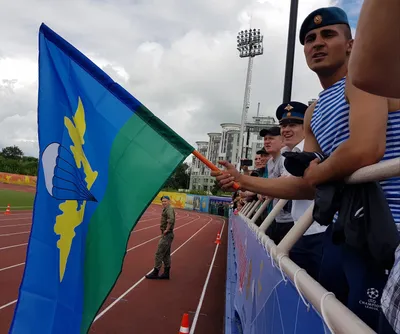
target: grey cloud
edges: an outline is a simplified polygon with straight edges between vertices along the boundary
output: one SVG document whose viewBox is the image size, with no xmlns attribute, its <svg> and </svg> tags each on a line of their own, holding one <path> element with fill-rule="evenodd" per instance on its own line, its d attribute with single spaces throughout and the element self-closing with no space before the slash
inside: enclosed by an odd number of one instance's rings
<svg viewBox="0 0 400 334">
<path fill-rule="evenodd" d="M 5 118 L 0 124 L 0 148 L 7 146 L 15 145 L 19 146 L 25 155 L 33 156 L 37 157 L 38 155 L 37 121 L 37 113 L 32 111 L 23 116 L 16 114 L 10 117 Z"/>
<path fill-rule="evenodd" d="M 239 0 L 205 0 L 179 1 L 167 0 L 125 1 L 60 0 L 56 2 L 48 0 L 38 0 L 34 2 L 26 1 L 10 2 L 7 6 L 7 11 L 0 11 L 0 29 L 9 33 L 0 35 L 0 55 L 19 58 L 26 57 L 37 63 L 37 36 L 39 25 L 43 21 L 97 63 L 110 75 L 191 144 L 207 138 L 206 133 L 219 130 L 219 124 L 225 122 L 239 122 L 241 117 L 247 63 L 247 59 L 239 59 L 236 48 L 236 35 L 239 29 L 248 29 L 252 15 L 251 27 L 260 28 L 264 34 L 264 55 L 255 59 L 251 96 L 250 117 L 256 113 L 257 102 L 261 102 L 261 113 L 273 116 L 277 105 L 281 103 L 286 52 L 286 43 L 289 12 L 289 1 L 244 2 Z M 30 85 L 5 93 L 0 89 L 0 146 L 18 143 L 34 154 L 37 149 L 35 142 L 36 121 L 37 85 Z M 293 97 L 304 102 L 316 96 L 320 90 L 319 82 L 306 66 L 300 44 L 296 42 L 296 59 Z M 308 12 L 318 7 L 328 5 L 330 0 L 303 0 L 299 9 L 299 24 Z M 117 72 L 116 67 L 122 67 L 129 75 L 128 81 Z"/>
<path fill-rule="evenodd" d="M 23 117 L 29 113 L 34 111 L 36 107 L 37 91 L 37 85 L 35 84 L 29 85 L 22 88 L 17 89 L 13 86 L 19 81 L 15 79 L 15 81 L 8 80 L 4 80 L 0 85 L 0 124 L 7 118 L 16 115 Z M 3 137 L 3 132 L 0 136 Z"/>
</svg>

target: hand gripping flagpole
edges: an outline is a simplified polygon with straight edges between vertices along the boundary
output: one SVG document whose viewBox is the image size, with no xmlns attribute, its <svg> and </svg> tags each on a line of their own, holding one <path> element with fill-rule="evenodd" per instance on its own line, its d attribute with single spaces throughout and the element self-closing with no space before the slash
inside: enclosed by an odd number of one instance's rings
<svg viewBox="0 0 400 334">
<path fill-rule="evenodd" d="M 199 152 L 196 150 L 195 150 L 191 153 L 209 168 L 214 171 L 219 171 L 221 170 L 217 167 L 205 157 Z M 234 181 L 233 187 L 236 191 L 237 190 L 241 187 L 238 186 L 240 185 L 235 182 Z"/>
</svg>

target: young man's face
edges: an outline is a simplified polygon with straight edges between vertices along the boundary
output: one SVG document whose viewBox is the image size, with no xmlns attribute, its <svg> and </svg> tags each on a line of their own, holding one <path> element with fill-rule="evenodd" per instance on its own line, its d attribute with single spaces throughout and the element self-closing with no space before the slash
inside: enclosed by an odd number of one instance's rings
<svg viewBox="0 0 400 334">
<path fill-rule="evenodd" d="M 279 127 L 281 127 L 281 134 L 283 138 L 283 144 L 291 149 L 292 149 L 304 139 L 304 129 L 302 124 L 295 124 L 291 123 L 289 124 L 283 124 Z"/>
<path fill-rule="evenodd" d="M 281 149 L 283 144 L 282 140 L 282 136 L 274 136 L 268 135 L 264 137 L 264 146 L 266 151 L 270 154 L 275 154 L 279 152 L 280 152 Z"/>
<path fill-rule="evenodd" d="M 255 159 L 255 168 L 260 169 L 265 167 L 269 158 L 269 155 L 265 154 L 256 154 Z"/>
<path fill-rule="evenodd" d="M 168 199 L 164 198 L 163 198 L 161 202 L 162 202 L 162 207 L 165 207 L 163 208 L 167 207 L 170 201 Z"/>
<path fill-rule="evenodd" d="M 266 154 L 261 154 L 261 161 L 260 159 L 261 168 L 265 168 L 267 163 L 270 158 L 270 155 Z"/>
<path fill-rule="evenodd" d="M 344 25 L 331 25 L 312 30 L 305 35 L 304 46 L 304 52 L 307 63 L 310 69 L 318 74 L 327 75 L 335 71 L 346 63 L 350 54 L 353 41 L 349 39 L 349 35 L 346 31 L 347 27 Z"/>
<path fill-rule="evenodd" d="M 258 169 L 263 167 L 261 163 L 261 156 L 260 154 L 256 154 L 254 161 L 255 163 L 255 168 L 257 168 Z"/>
</svg>

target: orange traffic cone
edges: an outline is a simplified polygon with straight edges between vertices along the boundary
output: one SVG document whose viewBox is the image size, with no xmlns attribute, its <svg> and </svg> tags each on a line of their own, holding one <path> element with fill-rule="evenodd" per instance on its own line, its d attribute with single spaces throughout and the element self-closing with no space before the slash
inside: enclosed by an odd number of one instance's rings
<svg viewBox="0 0 400 334">
<path fill-rule="evenodd" d="M 221 241 L 220 234 L 218 231 L 217 236 L 217 237 L 215 241 L 215 244 L 221 244 Z"/>
<path fill-rule="evenodd" d="M 3 213 L 6 215 L 10 215 L 11 213 L 10 209 L 10 205 L 8 204 L 6 211 Z"/>
<path fill-rule="evenodd" d="M 188 334 L 189 332 L 189 317 L 188 313 L 184 313 L 183 317 L 182 318 L 181 325 L 180 329 L 179 334 Z"/>
</svg>

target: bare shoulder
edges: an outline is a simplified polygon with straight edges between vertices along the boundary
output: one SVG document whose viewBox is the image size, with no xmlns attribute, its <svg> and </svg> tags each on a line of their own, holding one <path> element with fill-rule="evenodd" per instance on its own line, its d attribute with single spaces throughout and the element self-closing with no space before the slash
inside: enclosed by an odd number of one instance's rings
<svg viewBox="0 0 400 334">
<path fill-rule="evenodd" d="M 304 118 L 304 136 L 305 134 L 304 146 L 303 150 L 306 152 L 321 152 L 321 150 L 318 142 L 315 137 L 311 127 L 311 121 L 317 102 L 318 101 L 314 101 L 307 109 Z"/>
<path fill-rule="evenodd" d="M 389 112 L 398 111 L 400 110 L 400 99 L 388 99 L 389 108 Z"/>
<path fill-rule="evenodd" d="M 315 107 L 317 103 L 317 101 L 314 101 L 307 109 L 304 116 L 304 123 L 306 128 L 309 127 Z"/>
<path fill-rule="evenodd" d="M 312 118 L 317 102 L 318 101 L 314 101 L 307 109 L 304 116 L 304 128 L 305 132 L 311 132 L 311 122 Z"/>
</svg>

